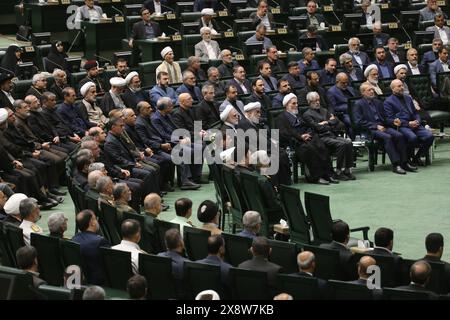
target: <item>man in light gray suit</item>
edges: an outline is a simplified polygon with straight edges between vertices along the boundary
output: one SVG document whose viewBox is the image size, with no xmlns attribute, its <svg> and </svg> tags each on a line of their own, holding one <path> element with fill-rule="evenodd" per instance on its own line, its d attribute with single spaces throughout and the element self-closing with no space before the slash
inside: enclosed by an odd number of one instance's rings
<svg viewBox="0 0 450 320">
<path fill-rule="evenodd" d="M 219 45 L 217 41 L 211 39 L 211 29 L 208 27 L 201 27 L 200 32 L 202 37 L 202 41 L 201 41 L 195 45 L 195 56 L 203 60 L 209 61 L 208 60 L 212 59 L 216 60 L 221 58 L 221 51 Z"/>
<path fill-rule="evenodd" d="M 446 26 L 445 23 L 445 17 L 441 14 L 437 14 L 435 17 L 434 22 L 435 20 L 435 25 L 426 28 L 426 31 L 434 31 L 434 38 L 441 39 L 443 43 L 443 45 L 448 45 L 448 44 L 450 40 L 450 27 Z"/>
<path fill-rule="evenodd" d="M 437 74 L 439 73 L 446 72 L 450 71 L 448 63 L 449 48 L 446 46 L 442 46 L 438 51 L 438 59 L 433 62 L 434 63 L 429 64 L 429 72 L 431 83 L 433 89 L 437 90 Z"/>
<path fill-rule="evenodd" d="M 100 20 L 103 14 L 103 9 L 99 6 L 94 5 L 94 0 L 85 0 L 85 5 L 78 8 L 75 19 L 75 22 L 79 22 L 87 20 L 91 21 Z"/>
</svg>

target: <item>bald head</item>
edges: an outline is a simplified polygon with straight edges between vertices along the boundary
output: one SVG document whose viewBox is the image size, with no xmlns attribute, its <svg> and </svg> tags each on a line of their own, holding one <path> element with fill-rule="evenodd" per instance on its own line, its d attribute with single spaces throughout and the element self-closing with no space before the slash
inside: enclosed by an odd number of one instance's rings
<svg viewBox="0 0 450 320">
<path fill-rule="evenodd" d="M 416 262 L 411 266 L 410 273 L 411 282 L 413 282 L 418 285 L 423 286 L 425 286 L 428 282 L 431 275 L 431 266 L 425 261 L 421 260 Z"/>
<path fill-rule="evenodd" d="M 369 276 L 369 274 L 367 274 L 367 270 L 369 266 L 374 265 L 376 265 L 376 260 L 372 257 L 368 256 L 364 256 L 359 260 L 358 267 L 358 272 L 360 279 L 367 279 Z"/>
<path fill-rule="evenodd" d="M 293 297 L 290 295 L 286 293 L 281 293 L 277 295 L 272 299 L 275 300 L 293 300 Z"/>
<path fill-rule="evenodd" d="M 144 207 L 145 211 L 149 212 L 155 215 L 158 215 L 161 211 L 162 210 L 161 205 L 161 198 L 158 194 L 154 193 L 150 193 L 145 197 L 144 202 Z"/>
<path fill-rule="evenodd" d="M 297 257 L 297 263 L 300 271 L 311 273 L 313 274 L 315 269 L 315 256 L 312 252 L 308 251 L 304 251 L 300 253 L 299 253 Z"/>
<path fill-rule="evenodd" d="M 184 108 L 188 108 L 192 107 L 193 100 L 190 94 L 186 93 L 183 93 L 179 95 L 179 102 L 180 106 Z"/>
<path fill-rule="evenodd" d="M 404 91 L 404 86 L 402 81 L 398 79 L 396 79 L 391 82 L 390 87 L 394 95 L 399 95 L 399 96 L 403 95 Z"/>
</svg>

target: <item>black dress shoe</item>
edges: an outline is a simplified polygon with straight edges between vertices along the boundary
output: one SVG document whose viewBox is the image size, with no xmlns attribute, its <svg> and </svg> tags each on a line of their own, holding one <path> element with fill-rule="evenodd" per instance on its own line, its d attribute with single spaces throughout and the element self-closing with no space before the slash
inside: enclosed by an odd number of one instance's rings
<svg viewBox="0 0 450 320">
<path fill-rule="evenodd" d="M 60 196 L 64 196 L 68 193 L 60 191 L 59 190 L 55 188 L 51 188 L 50 190 L 49 188 L 49 192 L 55 195 Z"/>
<path fill-rule="evenodd" d="M 349 171 L 347 172 L 342 173 L 349 179 L 347 180 L 356 180 L 356 177 Z"/>
<path fill-rule="evenodd" d="M 162 191 L 167 192 L 174 192 L 175 190 L 170 184 L 166 183 L 162 188 Z"/>
<path fill-rule="evenodd" d="M 329 182 L 326 180 L 322 178 L 321 178 L 315 183 L 323 185 L 329 185 Z"/>
<path fill-rule="evenodd" d="M 406 163 L 400 167 L 406 171 L 411 172 L 415 172 L 417 171 L 417 167 L 411 164 L 407 163 Z"/>
<path fill-rule="evenodd" d="M 171 207 L 169 205 L 161 204 L 162 208 L 162 211 L 166 211 Z"/>
<path fill-rule="evenodd" d="M 195 190 L 201 187 L 200 186 L 200 185 L 188 180 L 189 181 L 187 181 L 181 185 L 180 189 L 183 190 Z"/>
<path fill-rule="evenodd" d="M 425 167 L 427 165 L 419 158 L 414 158 L 413 163 L 414 165 L 419 166 Z"/>
<path fill-rule="evenodd" d="M 406 171 L 400 166 L 394 166 L 393 168 L 393 172 L 399 174 L 406 174 Z"/>
<path fill-rule="evenodd" d="M 325 178 L 325 179 L 331 183 L 335 184 L 339 184 L 339 180 L 335 177 L 332 175 L 330 175 Z"/>
<path fill-rule="evenodd" d="M 47 196 L 49 200 L 50 199 L 57 202 L 58 204 L 64 202 L 64 197 L 60 196 L 58 196 L 50 192 L 47 192 Z"/>
<path fill-rule="evenodd" d="M 341 181 L 347 181 L 350 179 L 342 172 L 336 175 L 337 179 L 339 179 Z"/>
</svg>

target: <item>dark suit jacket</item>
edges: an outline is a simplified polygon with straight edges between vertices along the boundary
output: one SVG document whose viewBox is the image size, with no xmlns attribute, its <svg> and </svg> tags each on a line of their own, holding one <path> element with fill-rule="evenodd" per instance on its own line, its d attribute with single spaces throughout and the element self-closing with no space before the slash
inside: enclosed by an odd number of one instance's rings
<svg viewBox="0 0 450 320">
<path fill-rule="evenodd" d="M 252 12 L 249 17 L 249 19 L 251 19 L 255 28 L 260 24 L 262 20 L 257 16 L 257 12 Z M 272 13 L 271 12 L 267 12 L 268 19 L 271 25 L 272 26 L 273 26 L 274 18 Z"/>
<path fill-rule="evenodd" d="M 0 101 L 1 107 L 6 108 L 8 108 L 13 109 L 13 105 L 1 89 L 0 92 Z"/>
<path fill-rule="evenodd" d="M 100 104 L 100 108 L 102 109 L 104 115 L 107 117 L 110 111 L 114 109 L 116 109 L 115 103 L 114 102 L 109 91 L 105 93 L 105 94 L 101 100 Z"/>
<path fill-rule="evenodd" d="M 333 107 L 335 111 L 340 112 L 347 113 L 348 104 L 347 103 L 348 97 L 335 85 L 327 91 L 327 95 L 331 106 Z M 354 89 L 350 86 L 348 86 L 347 89 L 352 95 L 354 98 L 356 95 L 356 93 Z"/>
<path fill-rule="evenodd" d="M 150 242 L 151 249 L 150 253 L 156 254 L 162 249 L 160 245 L 159 237 L 156 229 L 154 225 L 154 223 L 155 217 L 148 213 L 144 213 L 145 215 L 144 228 L 144 232 L 146 232 Z"/>
<path fill-rule="evenodd" d="M 426 52 L 425 52 L 422 58 L 421 65 L 426 66 L 431 63 L 438 59 L 438 54 L 431 50 Z"/>
<path fill-rule="evenodd" d="M 378 46 L 383 46 L 387 45 L 387 42 L 390 37 L 390 35 L 385 33 L 382 33 L 376 36 L 374 35 L 373 41 L 372 44 L 373 48 L 375 48 Z"/>
<path fill-rule="evenodd" d="M 384 102 L 384 110 L 386 117 L 387 121 L 392 128 L 393 126 L 393 122 L 395 118 L 399 118 L 401 121 L 401 127 L 409 127 L 409 121 L 417 120 L 420 124 L 421 120 L 420 117 L 415 108 L 411 97 L 404 95 L 405 108 L 399 98 L 394 95 L 390 95 Z"/>
<path fill-rule="evenodd" d="M 123 99 L 125 105 L 129 108 L 131 108 L 136 111 L 136 107 L 139 102 L 144 101 L 151 103 L 150 98 L 149 91 L 147 90 L 142 90 L 138 92 L 133 92 L 127 87 L 122 95 L 122 101 Z"/>
<path fill-rule="evenodd" d="M 300 74 L 298 78 L 294 78 L 294 76 L 288 73 L 281 78 L 284 79 L 288 81 L 291 87 L 291 89 L 303 88 L 306 84 L 306 77 L 302 74 Z"/>
<path fill-rule="evenodd" d="M 272 102 L 270 98 L 265 94 L 264 94 L 261 96 L 259 96 L 254 93 L 252 93 L 252 94 L 248 99 L 248 101 L 253 102 L 259 102 L 261 105 L 261 115 L 263 119 L 267 119 L 267 114 L 268 110 L 272 109 Z"/>
<path fill-rule="evenodd" d="M 182 84 L 176 91 L 177 94 L 179 95 L 183 93 L 189 93 L 194 101 L 195 102 L 199 102 L 202 100 L 203 96 L 202 96 L 200 88 L 197 86 L 190 88 L 184 84 Z"/>
<path fill-rule="evenodd" d="M 350 249 L 335 241 L 330 242 L 332 243 L 325 243 L 320 245 L 320 247 L 327 249 L 335 250 L 339 251 L 340 255 L 340 259 L 341 275 L 345 278 L 343 279 L 338 279 L 341 280 L 350 280 L 354 279 L 354 274 L 356 270 L 350 263 L 353 256 L 352 251 L 351 253 Z"/>
<path fill-rule="evenodd" d="M 329 46 L 325 39 L 320 35 L 316 35 L 315 39 L 317 44 L 322 51 L 326 51 L 329 50 Z M 299 37 L 299 41 L 301 39 L 308 39 L 308 37 L 306 33 L 305 33 Z M 311 48 L 314 50 L 317 48 Z"/>
<path fill-rule="evenodd" d="M 59 137 L 62 138 L 73 136 L 73 132 L 71 128 L 67 125 L 56 111 L 57 110 L 50 110 L 44 107 L 42 113 L 45 118 L 50 124 L 57 132 Z"/>
<path fill-rule="evenodd" d="M 189 260 L 183 257 L 178 253 L 173 251 L 168 251 L 160 253 L 159 252 L 158 256 L 166 257 L 172 259 L 172 271 L 174 279 L 178 280 L 182 280 L 183 279 L 184 269 L 184 262 Z"/>
<path fill-rule="evenodd" d="M 303 140 L 299 137 L 303 134 L 312 132 L 310 128 L 307 127 L 303 119 L 299 117 L 295 118 L 290 114 L 284 110 L 276 119 L 276 126 L 279 130 L 280 139 L 280 143 L 281 147 L 285 148 L 289 146 L 291 147 L 298 143 L 303 143 Z"/>
<path fill-rule="evenodd" d="M 58 132 L 56 130 L 47 120 L 44 116 L 42 112 L 34 111 L 30 111 L 30 115 L 27 119 L 28 125 L 36 136 L 43 141 L 47 141 L 51 142 L 54 137 L 58 136 Z"/>
<path fill-rule="evenodd" d="M 417 66 L 420 72 L 420 74 L 424 74 L 426 72 L 428 65 L 426 66 L 419 64 Z M 412 72 L 410 67 L 408 63 L 405 63 L 405 64 L 407 67 L 407 76 L 413 75 L 412 74 Z"/>
<path fill-rule="evenodd" d="M 320 80 L 320 85 L 325 85 L 332 84 L 334 85 L 336 81 L 335 81 L 337 73 L 337 72 L 333 74 L 328 73 L 325 69 L 322 69 L 317 72 L 319 74 Z"/>
<path fill-rule="evenodd" d="M 356 66 L 354 66 L 355 73 L 357 80 L 353 80 L 350 75 L 350 73 L 346 70 L 343 71 L 348 75 L 350 81 L 361 81 L 365 79 L 362 69 Z"/>
<path fill-rule="evenodd" d="M 145 24 L 143 20 L 140 21 L 135 23 L 134 22 L 130 38 L 135 40 L 140 39 L 146 39 Z M 149 21 L 153 29 L 155 36 L 155 38 L 159 36 L 161 36 L 162 32 L 160 27 L 158 23 L 153 21 Z"/>
<path fill-rule="evenodd" d="M 326 109 L 322 107 L 318 110 L 309 109 L 303 114 L 303 118 L 308 126 L 312 128 L 320 137 L 334 137 L 336 136 L 334 132 L 340 129 L 345 130 L 344 124 L 338 119 L 336 117 L 330 121 L 331 113 Z M 323 121 L 328 121 L 328 124 L 324 125 L 320 125 L 318 124 Z"/>
<path fill-rule="evenodd" d="M 224 261 L 218 257 L 214 255 L 209 255 L 205 258 L 197 261 L 196 262 L 200 263 L 209 264 L 213 265 L 220 266 L 222 282 L 227 283 L 228 279 L 229 270 L 232 266 Z"/>
<path fill-rule="evenodd" d="M 395 78 L 395 76 L 393 70 L 393 64 L 392 64 L 386 60 L 384 64 L 388 69 L 389 73 L 389 78 Z M 378 67 L 379 77 L 379 79 L 383 79 L 386 78 L 381 71 L 380 64 L 377 60 L 376 60 L 372 63 Z"/>
<path fill-rule="evenodd" d="M 245 94 L 242 89 L 238 82 L 233 78 L 226 84 L 229 85 L 234 85 L 237 89 L 238 96 L 239 95 Z M 250 81 L 247 79 L 246 78 L 243 84 L 247 89 L 249 94 L 250 93 L 252 92 L 252 89 Z"/>
<path fill-rule="evenodd" d="M 87 191 L 88 187 L 88 183 L 87 176 L 83 173 L 81 173 L 77 170 L 79 169 L 75 169 L 73 175 L 74 180 L 80 185 L 80 187 L 86 191 Z"/>
<path fill-rule="evenodd" d="M 155 12 L 155 8 L 154 5 L 153 0 L 148 0 L 143 3 L 143 7 L 147 8 L 150 12 L 151 14 Z M 162 0 L 160 1 L 161 5 L 161 13 L 168 12 L 166 11 L 170 10 L 162 5 L 167 5 L 167 1 L 166 0 Z"/>
<path fill-rule="evenodd" d="M 239 64 L 235 61 L 232 61 L 231 65 L 228 65 L 223 63 L 218 66 L 219 74 L 220 74 L 220 78 L 229 77 L 233 77 L 233 68 Z"/>
<path fill-rule="evenodd" d="M 387 125 L 385 120 L 384 107 L 383 102 L 377 99 L 372 100 L 372 106 L 370 106 L 368 100 L 363 98 L 358 100 L 354 107 L 353 114 L 354 120 L 357 125 L 368 130 L 377 130 L 377 125 Z"/>
<path fill-rule="evenodd" d="M 446 291 L 446 292 L 450 292 L 450 264 L 444 261 L 443 262 L 440 258 L 433 256 L 427 255 L 421 260 L 424 260 L 428 262 L 439 262 L 444 263 L 445 267 L 444 266 L 445 273 Z"/>
<path fill-rule="evenodd" d="M 327 281 L 323 279 L 315 277 L 308 273 L 302 271 L 298 271 L 300 272 L 289 274 L 292 276 L 298 277 L 313 278 L 317 279 L 318 284 L 318 288 L 320 293 L 322 297 L 321 296 L 322 299 L 327 297 L 328 293 L 328 288 Z"/>
<path fill-rule="evenodd" d="M 406 54 L 404 50 L 397 50 L 397 56 L 398 56 L 401 63 L 402 63 L 408 60 L 406 60 Z M 390 51 L 388 49 L 386 52 L 386 61 L 390 62 L 393 66 L 396 63 L 393 58 Z"/>
<path fill-rule="evenodd" d="M 174 111 L 172 115 L 172 119 L 173 123 L 178 127 L 176 128 L 181 128 L 185 129 L 189 131 L 191 135 L 191 139 L 193 139 L 194 133 L 194 121 L 195 117 L 194 110 L 193 108 L 188 109 L 184 109 L 181 107 Z"/>
<path fill-rule="evenodd" d="M 62 90 L 70 85 L 68 85 L 68 84 L 62 88 L 56 85 L 56 83 L 50 87 L 49 91 L 55 94 L 56 96 L 56 100 L 58 101 L 62 101 L 64 100 L 64 96 Z"/>
<path fill-rule="evenodd" d="M 80 244 L 81 254 L 83 258 L 84 266 L 84 271 L 87 278 L 88 283 L 93 284 L 104 284 L 104 277 L 100 253 L 99 252 L 99 247 L 110 247 L 109 241 L 99 235 L 95 234 L 91 232 L 78 232 L 71 240 L 79 244 Z"/>
<path fill-rule="evenodd" d="M 220 116 L 219 109 L 217 103 L 213 102 L 208 102 L 204 99 L 199 105 L 195 107 L 195 120 L 202 121 L 202 128 L 205 130 L 209 129 L 213 124 L 219 121 L 220 121 Z"/>
<path fill-rule="evenodd" d="M 370 60 L 368 56 L 364 51 L 360 51 L 359 54 L 360 57 L 362 61 L 363 66 L 366 66 L 370 64 Z M 353 54 L 349 51 L 346 52 L 346 53 L 351 55 L 352 56 L 353 66 L 355 67 L 359 67 L 359 65 L 356 60 Z"/>
<path fill-rule="evenodd" d="M 255 256 L 251 259 L 243 262 L 238 265 L 238 268 L 251 270 L 258 271 L 266 272 L 268 277 L 268 282 L 269 286 L 275 287 L 277 283 L 276 278 L 278 273 L 282 272 L 282 267 L 269 261 L 265 258 L 260 256 Z"/>
<path fill-rule="evenodd" d="M 124 169 L 131 169 L 136 165 L 136 161 L 131 152 L 121 140 L 120 137 L 117 137 L 110 132 L 107 136 L 104 145 L 104 150 L 107 155 L 112 162 L 114 164 Z"/>
<path fill-rule="evenodd" d="M 320 97 L 321 106 L 322 106 L 330 110 L 331 113 L 334 113 L 334 107 L 331 103 L 324 88 L 320 85 L 316 87 L 311 87 L 307 85 L 299 91 L 298 94 L 299 105 L 307 105 L 306 95 L 310 92 L 314 91 L 318 93 Z"/>
<path fill-rule="evenodd" d="M 226 87 L 225 82 L 221 81 L 216 82 L 214 83 L 208 80 L 203 85 L 203 86 L 207 85 L 211 85 L 214 86 L 214 91 L 215 97 L 221 97 L 225 96 L 225 91 Z"/>
<path fill-rule="evenodd" d="M 172 120 L 172 116 L 170 115 L 164 116 L 158 111 L 153 114 L 151 118 L 151 122 L 158 132 L 161 138 L 164 142 L 172 142 L 171 139 L 172 132 L 177 128 L 175 124 Z"/>
<path fill-rule="evenodd" d="M 161 145 L 164 141 L 159 134 L 157 129 L 153 126 L 149 118 L 143 118 L 142 116 L 138 116 L 136 120 L 135 130 L 139 138 L 145 146 L 155 150 L 161 150 Z"/>
<path fill-rule="evenodd" d="M 409 291 L 420 292 L 429 293 L 430 299 L 435 300 L 433 299 L 437 299 L 437 294 L 436 294 L 431 291 L 430 291 L 424 287 L 410 283 L 411 284 L 397 287 L 395 288 L 397 289 L 405 290 Z"/>
<path fill-rule="evenodd" d="M 319 13 L 316 13 L 315 16 L 318 21 L 319 25 L 322 23 L 324 23 L 326 27 L 328 24 L 323 15 Z M 303 18 L 307 18 L 307 24 L 308 26 L 310 25 L 310 21 L 309 16 L 307 13 L 300 16 Z"/>
</svg>

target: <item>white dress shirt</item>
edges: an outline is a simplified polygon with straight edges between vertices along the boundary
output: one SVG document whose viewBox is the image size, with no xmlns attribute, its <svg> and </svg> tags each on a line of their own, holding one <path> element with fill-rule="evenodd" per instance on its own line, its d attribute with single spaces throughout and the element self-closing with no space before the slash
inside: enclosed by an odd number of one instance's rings
<svg viewBox="0 0 450 320">
<path fill-rule="evenodd" d="M 139 245 L 133 242 L 125 240 L 122 240 L 120 244 L 112 247 L 110 248 L 113 249 L 132 253 L 131 254 L 131 258 L 132 268 L 134 274 L 138 274 L 139 268 L 139 253 L 146 253 L 146 252 L 140 249 Z"/>
<path fill-rule="evenodd" d="M 408 61 L 408 65 L 410 69 L 412 74 L 415 75 L 419 75 L 421 74 L 419 69 L 417 64 L 416 66 L 411 65 Z"/>
<path fill-rule="evenodd" d="M 159 15 L 161 14 L 161 3 L 159 2 L 153 1 L 154 5 L 155 13 Z"/>
<path fill-rule="evenodd" d="M 30 246 L 30 237 L 31 233 L 37 233 L 42 234 L 43 232 L 42 228 L 32 222 L 27 220 L 23 220 L 21 224 L 19 226 L 23 231 L 23 236 L 25 245 Z"/>
<path fill-rule="evenodd" d="M 397 54 L 391 51 L 389 51 L 395 63 L 399 63 L 400 61 L 400 60 Z"/>
<path fill-rule="evenodd" d="M 207 50 L 209 60 L 210 59 L 218 59 L 217 55 L 210 42 L 211 41 L 203 41 Z"/>
<path fill-rule="evenodd" d="M 447 45 L 449 41 L 449 40 L 446 33 L 444 27 L 440 28 L 436 26 L 437 29 L 439 33 L 440 39 L 442 40 L 443 44 L 443 45 Z"/>
<path fill-rule="evenodd" d="M 5 95 L 11 103 L 12 104 L 14 104 L 14 100 L 15 101 L 10 92 L 9 92 L 2 90 Z"/>
</svg>

